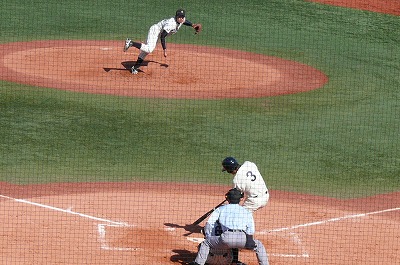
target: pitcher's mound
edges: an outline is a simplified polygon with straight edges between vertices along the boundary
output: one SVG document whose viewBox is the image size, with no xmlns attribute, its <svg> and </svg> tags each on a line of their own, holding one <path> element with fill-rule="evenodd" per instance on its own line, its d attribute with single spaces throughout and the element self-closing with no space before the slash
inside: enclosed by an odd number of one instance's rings
<svg viewBox="0 0 400 265">
<path fill-rule="evenodd" d="M 243 98 L 271 96 L 302 92 L 322 87 L 329 80 L 323 73 L 309 66 L 291 61 L 247 52 L 202 46 L 168 44 L 168 57 L 164 59 L 160 47 L 147 57 L 138 75 L 132 75 L 129 68 L 134 65 L 139 51 L 134 47 L 123 53 L 124 42 L 108 41 L 66 41 L 45 41 L 14 43 L 0 45 L 0 55 L 3 60 L 0 70 L 3 80 L 45 87 L 92 93 L 119 95 L 135 97 L 202 99 Z"/>
</svg>

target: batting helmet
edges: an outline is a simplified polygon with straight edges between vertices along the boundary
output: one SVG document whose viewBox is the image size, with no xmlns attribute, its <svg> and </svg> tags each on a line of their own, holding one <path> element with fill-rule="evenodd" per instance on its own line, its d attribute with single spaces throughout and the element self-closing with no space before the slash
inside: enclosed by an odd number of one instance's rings
<svg viewBox="0 0 400 265">
<path fill-rule="evenodd" d="M 225 194 L 225 196 L 229 203 L 233 204 L 237 204 L 239 203 L 241 198 L 243 198 L 243 193 L 239 190 L 235 188 L 234 188 L 230 190 Z"/>
<path fill-rule="evenodd" d="M 236 159 L 232 157 L 226 157 L 222 162 L 223 169 L 221 170 L 223 171 L 227 171 L 228 173 L 232 173 L 232 172 L 240 167 L 240 166 Z"/>
</svg>

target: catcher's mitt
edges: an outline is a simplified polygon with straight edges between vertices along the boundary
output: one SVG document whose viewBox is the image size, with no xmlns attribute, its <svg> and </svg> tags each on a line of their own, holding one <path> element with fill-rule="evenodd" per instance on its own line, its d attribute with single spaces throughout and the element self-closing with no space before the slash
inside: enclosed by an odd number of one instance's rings
<svg viewBox="0 0 400 265">
<path fill-rule="evenodd" d="M 201 32 L 202 30 L 202 25 L 200 23 L 196 23 L 191 26 L 195 29 L 195 34 L 197 34 Z"/>
</svg>

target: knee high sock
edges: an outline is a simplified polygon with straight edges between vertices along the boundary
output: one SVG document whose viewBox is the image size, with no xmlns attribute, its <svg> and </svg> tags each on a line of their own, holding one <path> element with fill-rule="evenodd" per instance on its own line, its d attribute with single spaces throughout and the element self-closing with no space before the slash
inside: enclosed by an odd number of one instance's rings
<svg viewBox="0 0 400 265">
<path fill-rule="evenodd" d="M 138 57 L 136 62 L 134 66 L 135 69 L 138 69 L 141 65 L 143 61 L 143 59 L 139 57 Z"/>
<path fill-rule="evenodd" d="M 239 249 L 237 248 L 233 248 L 232 250 L 233 262 L 238 262 L 239 258 L 238 257 L 239 253 Z"/>
<path fill-rule="evenodd" d="M 134 48 L 140 49 L 142 45 L 142 43 L 136 42 L 131 42 L 131 46 L 136 47 Z"/>
</svg>

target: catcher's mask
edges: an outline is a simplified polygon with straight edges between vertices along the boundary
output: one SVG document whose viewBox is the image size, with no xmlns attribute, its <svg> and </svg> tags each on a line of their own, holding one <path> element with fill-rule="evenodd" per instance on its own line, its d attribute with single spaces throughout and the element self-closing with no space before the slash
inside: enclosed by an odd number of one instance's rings
<svg viewBox="0 0 400 265">
<path fill-rule="evenodd" d="M 224 171 L 228 171 L 226 172 L 231 173 L 240 167 L 239 163 L 237 162 L 235 158 L 231 157 L 226 157 L 222 162 L 223 169 L 221 170 Z"/>
<path fill-rule="evenodd" d="M 235 188 L 234 188 L 230 190 L 224 195 L 230 204 L 238 204 L 243 197 L 243 193 L 239 190 Z"/>
</svg>

